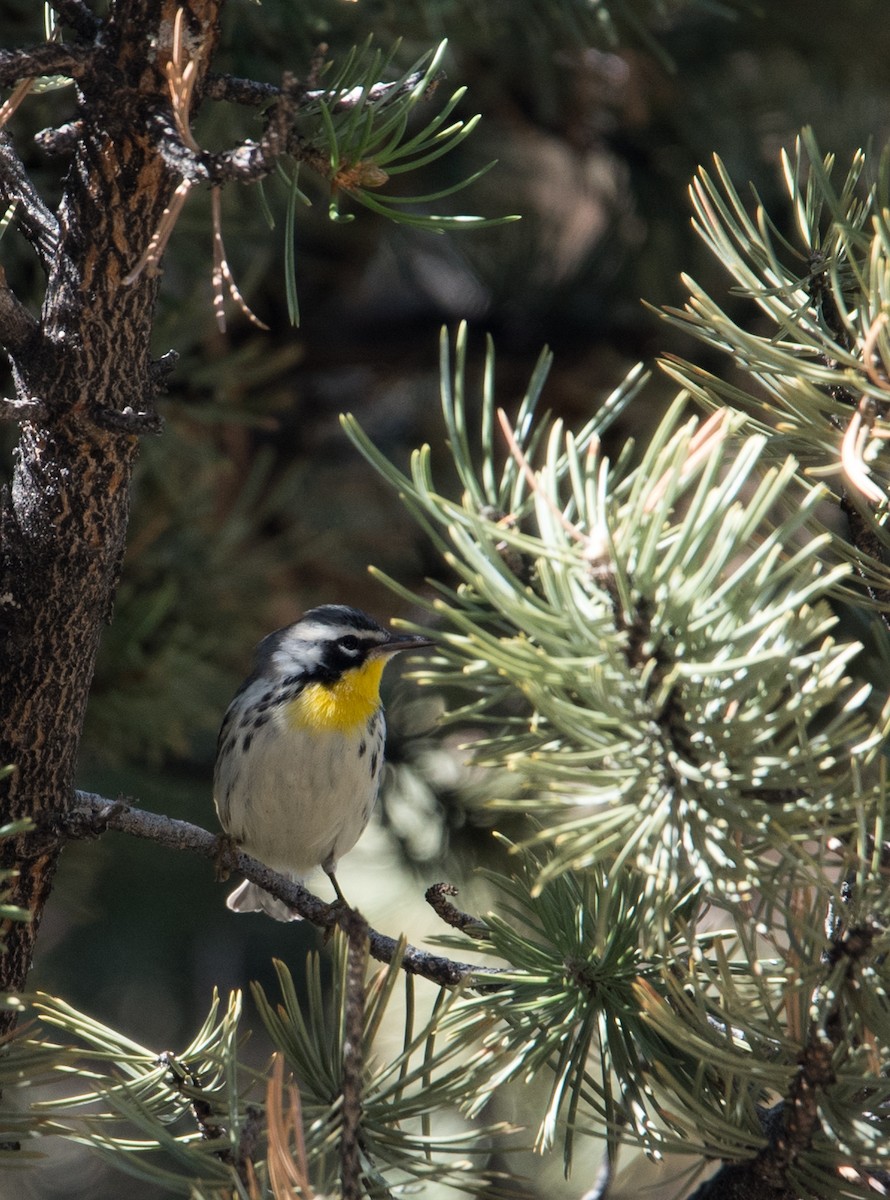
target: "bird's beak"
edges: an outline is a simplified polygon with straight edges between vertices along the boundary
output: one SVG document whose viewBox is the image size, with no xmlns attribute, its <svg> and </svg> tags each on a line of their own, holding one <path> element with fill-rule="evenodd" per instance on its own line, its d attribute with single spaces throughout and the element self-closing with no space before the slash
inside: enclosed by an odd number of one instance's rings
<svg viewBox="0 0 890 1200">
<path fill-rule="evenodd" d="M 401 634 L 388 632 L 388 640 L 376 647 L 371 653 L 371 658 L 383 655 L 388 655 L 399 652 L 417 650 L 435 645 L 435 642 L 431 639 L 411 634 Z"/>
</svg>

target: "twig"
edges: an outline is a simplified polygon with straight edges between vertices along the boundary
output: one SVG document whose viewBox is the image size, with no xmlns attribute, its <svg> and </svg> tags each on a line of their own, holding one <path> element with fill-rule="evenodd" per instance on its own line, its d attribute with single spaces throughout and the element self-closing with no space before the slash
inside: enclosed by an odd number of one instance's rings
<svg viewBox="0 0 890 1200">
<path fill-rule="evenodd" d="M 82 76 L 90 62 L 90 54 L 72 45 L 53 42 L 45 42 L 37 45 L 16 50 L 0 50 L 0 88 L 11 87 L 25 80 L 31 80 L 45 76 L 58 75 L 73 79 Z"/>
<path fill-rule="evenodd" d="M 156 387 L 161 390 L 165 390 L 168 377 L 175 369 L 180 357 L 178 352 L 172 349 L 167 351 L 157 359 L 151 361 L 149 365 L 150 376 Z"/>
<path fill-rule="evenodd" d="M 50 830 L 65 838 L 90 838 L 112 830 L 152 841 L 169 849 L 190 852 L 216 862 L 220 848 L 219 837 L 195 825 L 134 807 L 128 803 L 78 791 L 75 807 L 64 814 L 48 817 Z M 342 905 L 325 903 L 301 885 L 284 877 L 245 853 L 238 851 L 232 857 L 232 867 L 250 880 L 299 912 L 302 917 L 322 929 L 345 928 L 349 913 Z M 408 945 L 402 957 L 402 969 L 442 986 L 452 986 L 476 976 L 495 979 L 505 971 L 501 968 L 458 962 Z M 378 961 L 389 964 L 400 950 L 400 944 L 393 938 L 369 928 L 369 953 Z M 480 992 L 498 984 L 473 984 Z"/>
<path fill-rule="evenodd" d="M 15 216 L 17 227 L 33 247 L 44 269 L 48 271 L 52 264 L 58 244 L 59 228 L 56 218 L 44 203 L 28 177 L 8 135 L 0 131 L 0 195 L 6 203 L 18 201 Z"/>
<path fill-rule="evenodd" d="M 45 421 L 49 415 L 49 410 L 45 403 L 38 398 L 21 399 L 13 398 L 0 398 L 0 420 L 25 421 Z M 1 333 L 0 335 L 0 342 L 4 341 Z"/>
<path fill-rule="evenodd" d="M 90 413 L 90 418 L 94 426 L 105 431 L 135 436 L 160 433 L 163 429 L 163 421 L 159 414 L 150 407 L 140 412 L 128 406 L 120 410 L 111 408 L 94 407 Z"/>
<path fill-rule="evenodd" d="M 361 1200 L 364 1194 L 360 1154 L 360 1135 L 363 1091 L 365 996 L 365 975 L 368 952 L 368 923 L 356 910 L 349 910 L 344 926 L 347 938 L 347 966 L 345 984 L 345 1009 L 341 1092 L 342 1100 L 340 1134 L 340 1187 L 342 1200 Z"/>
<path fill-rule="evenodd" d="M 49 156 L 60 156 L 73 153 L 84 131 L 84 124 L 82 120 L 73 120 L 57 126 L 51 126 L 39 131 L 33 137 L 34 144 L 44 153 Z"/>
<path fill-rule="evenodd" d="M 88 40 L 93 39 L 100 29 L 102 24 L 100 20 L 87 6 L 82 0 L 50 0 L 49 6 L 55 11 L 59 18 L 60 22 L 69 27 L 78 35 Z"/>
<path fill-rule="evenodd" d="M 39 322 L 18 299 L 6 283 L 4 270 L 0 267 L 0 341 L 7 351 L 14 356 L 28 348 L 39 334 L 40 328 Z M 8 405 L 21 407 L 22 401 L 3 402 L 3 407 L 9 412 Z M 7 412 L 0 412 L 1 416 Z"/>
<path fill-rule="evenodd" d="M 451 883 L 441 882 L 429 887 L 425 894 L 426 901 L 446 924 L 474 938 L 485 938 L 488 934 L 488 927 L 478 918 L 460 910 L 446 898 L 458 894 L 458 888 Z"/>
<path fill-rule="evenodd" d="M 691 1196 L 689 1200 L 796 1200 L 798 1192 L 788 1184 L 790 1170 L 798 1159 L 811 1148 L 821 1126 L 820 1111 L 823 1093 L 835 1082 L 837 1065 L 834 1059 L 844 1037 L 840 1015 L 846 989 L 843 985 L 837 987 L 832 1004 L 820 1018 L 811 1018 L 795 1072 L 783 1101 L 763 1113 L 761 1119 L 770 1143 L 754 1158 L 747 1162 L 726 1164 Z M 870 926 L 858 926 L 848 930 L 836 938 L 826 958 L 826 966 L 831 970 L 843 961 L 846 965 L 846 986 L 855 986 L 854 968 L 872 949 L 875 932 Z M 838 1168 L 838 1174 L 849 1180 L 863 1181 L 880 1180 L 880 1173 L 873 1171 L 866 1165 L 846 1164 Z"/>
<path fill-rule="evenodd" d="M 208 72 L 201 87 L 202 97 L 213 101 L 228 102 L 246 106 L 261 107 L 274 101 L 280 97 L 282 91 L 278 86 L 230 75 Z"/>
<path fill-rule="evenodd" d="M 204 1089 L 202 1081 L 189 1065 L 180 1061 L 174 1053 L 166 1051 L 158 1056 L 158 1063 L 166 1067 L 180 1096 L 187 1101 L 201 1139 L 208 1142 L 223 1143 L 225 1148 L 213 1152 L 217 1158 L 234 1168 L 242 1182 L 249 1187 L 249 1183 L 254 1160 L 263 1129 L 263 1111 L 255 1105 L 247 1105 L 244 1119 L 241 1123 L 236 1146 L 225 1145 L 231 1139 L 227 1127 L 219 1123 L 213 1103 Z"/>
<path fill-rule="evenodd" d="M 230 102 L 250 107 L 262 107 L 279 100 L 286 94 L 299 104 L 311 104 L 324 100 L 331 104 L 333 112 L 346 111 L 357 106 L 364 99 L 375 102 L 385 97 L 394 96 L 412 92 L 422 77 L 422 73 L 416 71 L 402 81 L 378 82 L 365 91 L 361 88 L 345 89 L 336 94 L 326 89 L 300 84 L 293 84 L 289 87 L 278 86 L 224 74 L 208 73 L 202 88 L 202 95 L 210 100 Z"/>
</svg>

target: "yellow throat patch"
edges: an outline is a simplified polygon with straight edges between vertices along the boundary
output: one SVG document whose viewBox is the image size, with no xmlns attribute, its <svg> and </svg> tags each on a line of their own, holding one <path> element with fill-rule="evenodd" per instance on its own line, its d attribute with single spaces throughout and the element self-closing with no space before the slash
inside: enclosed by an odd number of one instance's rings
<svg viewBox="0 0 890 1200">
<path fill-rule="evenodd" d="M 380 705 L 379 687 L 386 660 L 382 657 L 368 660 L 360 667 L 346 671 L 333 685 L 309 683 L 287 707 L 287 723 L 294 729 L 311 729 L 318 732 L 334 732 L 347 733 L 365 725 Z"/>
</svg>

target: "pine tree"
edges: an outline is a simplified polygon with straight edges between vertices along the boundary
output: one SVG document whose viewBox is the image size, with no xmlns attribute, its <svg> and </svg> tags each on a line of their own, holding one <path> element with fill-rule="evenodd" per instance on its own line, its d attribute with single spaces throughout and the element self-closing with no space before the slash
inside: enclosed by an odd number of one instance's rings
<svg viewBox="0 0 890 1200">
<path fill-rule="evenodd" d="M 431 888 L 428 902 L 449 930 L 439 955 L 405 945 L 238 854 L 235 866 L 334 935 L 332 996 L 325 995 L 319 956 L 308 962 L 304 989 L 281 962 L 276 995 L 254 994 L 277 1057 L 266 1074 L 244 1060 L 241 997 L 217 1000 L 187 1047 L 159 1054 L 55 998 L 20 995 L 61 841 L 114 829 L 214 858 L 212 833 L 73 789 L 73 766 L 100 626 L 114 592 L 126 520 L 127 486 L 138 436 L 155 425 L 148 341 L 163 243 L 192 185 L 258 178 L 293 159 L 374 209 L 382 173 L 463 138 L 468 126 L 448 127 L 449 101 L 420 135 L 406 134 L 408 113 L 429 89 L 435 58 L 384 85 L 385 62 L 356 54 L 332 80 L 273 89 L 210 75 L 217 9 L 194 3 L 183 16 L 146 4 L 117 4 L 108 19 L 71 2 L 54 5 L 68 38 L 0 59 L 3 80 L 74 77 L 84 99 L 74 152 L 59 219 L 37 197 L 6 138 L 1 181 L 18 223 L 48 271 L 46 302 L 40 322 L 4 286 L 0 322 L 18 390 L 7 411 L 22 424 L 19 457 L 4 523 L 4 601 L 10 613 L 4 667 L 5 847 L 4 978 L 9 1015 L 30 1018 L 6 1043 L 0 1067 L 8 1096 L 40 1079 L 76 1076 L 81 1094 L 4 1116 L 5 1158 L 18 1159 L 32 1134 L 75 1138 L 168 1193 L 200 1198 L 388 1195 L 413 1180 L 517 1196 L 508 1150 L 524 1136 L 489 1118 L 501 1089 L 528 1080 L 538 1150 L 560 1152 L 568 1170 L 581 1142 L 600 1139 L 606 1164 L 587 1196 L 607 1196 L 624 1146 L 720 1166 L 696 1196 L 778 1199 L 871 1195 L 890 1185 L 885 822 L 888 630 L 886 422 L 890 351 L 886 326 L 890 163 L 859 154 L 840 170 L 806 130 L 782 164 L 794 238 L 755 196 L 746 204 L 722 162 L 699 172 L 692 189 L 696 230 L 757 314 L 753 320 L 687 279 L 688 303 L 662 315 L 726 358 L 719 372 L 671 356 L 660 369 L 679 389 L 665 416 L 639 446 L 615 436 L 619 416 L 644 403 L 651 379 L 637 367 L 578 430 L 540 412 L 551 358 L 544 352 L 515 414 L 497 409 L 494 345 L 490 341 L 479 396 L 470 384 L 467 329 L 441 339 L 441 394 L 445 439 L 459 485 L 438 482 L 427 445 L 400 471 L 350 416 L 343 425 L 425 532 L 441 564 L 423 591 L 387 583 L 422 612 L 440 650 L 417 678 L 449 696 L 448 715 L 487 774 L 486 813 L 511 822 L 503 868 L 489 871 L 490 911 L 461 912 L 448 885 Z M 270 105 L 263 139 L 226 154 L 202 152 L 191 134 L 191 104 L 195 95 Z M 291 220 L 302 191 L 294 166 L 288 176 Z M 143 49 L 158 28 L 157 59 L 149 70 Z M 402 1006 L 398 1049 L 386 1014 Z M 125 347 L 129 373 L 106 371 Z"/>
</svg>

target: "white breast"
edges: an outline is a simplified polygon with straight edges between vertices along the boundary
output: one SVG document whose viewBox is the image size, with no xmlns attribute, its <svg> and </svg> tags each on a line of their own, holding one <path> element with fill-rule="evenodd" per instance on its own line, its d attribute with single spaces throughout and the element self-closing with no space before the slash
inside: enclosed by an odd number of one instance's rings
<svg viewBox="0 0 890 1200">
<path fill-rule="evenodd" d="M 238 730 L 235 750 L 218 759 L 214 795 L 223 828 L 248 852 L 276 870 L 300 877 L 319 865 L 333 871 L 338 859 L 352 848 L 365 828 L 377 796 L 382 768 L 385 727 L 381 711 L 356 732 L 312 733 L 290 727 L 282 711 L 270 711 L 268 720 L 258 728 Z"/>
</svg>

